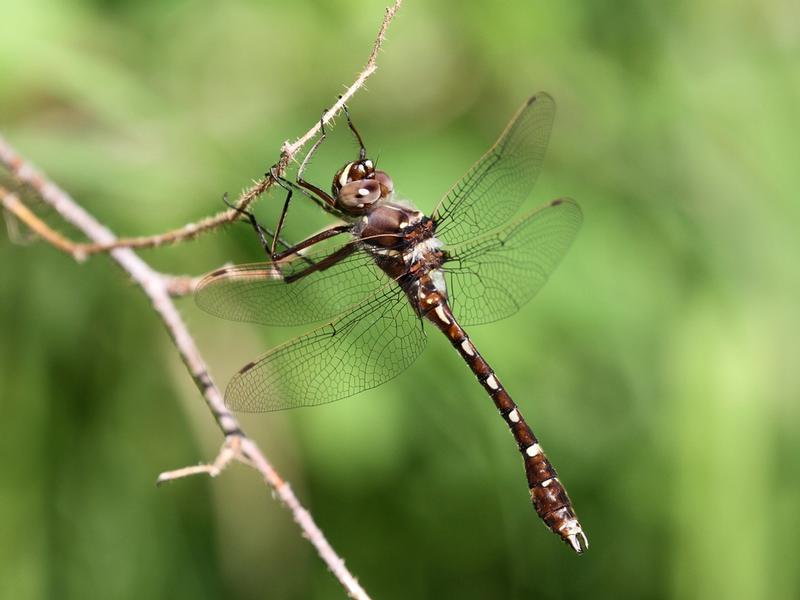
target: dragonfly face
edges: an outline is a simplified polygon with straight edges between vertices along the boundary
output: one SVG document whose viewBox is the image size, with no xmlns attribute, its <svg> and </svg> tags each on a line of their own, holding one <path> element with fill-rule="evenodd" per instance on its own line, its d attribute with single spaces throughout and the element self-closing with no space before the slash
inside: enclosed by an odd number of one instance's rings
<svg viewBox="0 0 800 600">
<path fill-rule="evenodd" d="M 339 170 L 334 177 L 332 185 L 332 192 L 336 203 L 335 207 L 347 215 L 356 216 L 368 214 L 379 200 L 384 200 L 389 198 L 393 192 L 393 183 L 389 175 L 382 171 L 375 170 L 373 162 L 366 157 L 357 161 L 348 163 Z"/>
</svg>

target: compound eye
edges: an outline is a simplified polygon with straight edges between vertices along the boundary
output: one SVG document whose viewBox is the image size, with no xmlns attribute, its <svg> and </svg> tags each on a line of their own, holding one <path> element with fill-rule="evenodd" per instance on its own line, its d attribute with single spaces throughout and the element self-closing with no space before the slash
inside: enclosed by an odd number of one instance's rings
<svg viewBox="0 0 800 600">
<path fill-rule="evenodd" d="M 337 203 L 343 210 L 353 213 L 364 212 L 381 197 L 381 185 L 377 180 L 365 180 L 353 181 L 341 187 L 337 197 Z"/>
<path fill-rule="evenodd" d="M 384 171 L 376 170 L 374 173 L 374 179 L 379 182 L 381 189 L 381 193 L 382 197 L 388 197 L 394 190 L 392 178 Z"/>
</svg>

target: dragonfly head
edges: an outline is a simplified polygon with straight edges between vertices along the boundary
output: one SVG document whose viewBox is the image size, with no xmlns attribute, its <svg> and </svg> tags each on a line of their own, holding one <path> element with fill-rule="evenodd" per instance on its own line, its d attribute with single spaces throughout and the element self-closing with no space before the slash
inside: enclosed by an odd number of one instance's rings
<svg viewBox="0 0 800 600">
<path fill-rule="evenodd" d="M 338 208 L 347 214 L 358 215 L 368 213 L 379 200 L 388 198 L 393 193 L 393 182 L 387 173 L 374 169 L 374 164 L 368 157 L 354 162 L 349 162 L 337 172 L 333 179 L 332 190 Z"/>
</svg>

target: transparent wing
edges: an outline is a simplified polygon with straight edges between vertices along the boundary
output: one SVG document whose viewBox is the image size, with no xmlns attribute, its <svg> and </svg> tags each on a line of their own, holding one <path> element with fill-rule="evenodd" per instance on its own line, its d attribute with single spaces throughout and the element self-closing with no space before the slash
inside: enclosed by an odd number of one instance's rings
<svg viewBox="0 0 800 600">
<path fill-rule="evenodd" d="M 263 412 L 328 403 L 380 385 L 396 376 L 411 365 L 424 348 L 426 337 L 420 320 L 400 287 L 393 282 L 372 295 L 369 299 L 337 319 L 278 347 L 243 367 L 231 380 L 226 391 L 226 404 L 233 410 L 245 412 Z"/>
<path fill-rule="evenodd" d="M 537 93 L 522 106 L 494 145 L 467 172 L 453 187 L 438 204 L 432 216 L 437 223 L 437 234 L 442 240 L 455 244 L 489 231 L 501 225 L 513 216 L 532 190 L 541 170 L 555 114 L 555 103 L 547 93 Z"/>
<path fill-rule="evenodd" d="M 571 199 L 560 199 L 524 215 L 516 221 L 496 231 L 466 243 L 446 248 L 447 260 L 444 266 L 451 304 L 455 317 L 463 324 L 483 324 L 510 316 L 537 294 L 566 253 L 582 224 L 582 213 L 579 206 Z"/>
<path fill-rule="evenodd" d="M 339 314 L 385 284 L 389 279 L 375 264 L 371 256 L 351 243 L 326 244 L 326 248 L 277 264 L 268 262 L 234 266 L 220 269 L 201 279 L 195 294 L 196 304 L 213 315 L 231 320 L 271 325 L 299 325 L 323 321 Z M 316 271 L 293 281 L 294 277 L 337 252 L 347 253 L 352 252 L 325 270 Z"/>
</svg>

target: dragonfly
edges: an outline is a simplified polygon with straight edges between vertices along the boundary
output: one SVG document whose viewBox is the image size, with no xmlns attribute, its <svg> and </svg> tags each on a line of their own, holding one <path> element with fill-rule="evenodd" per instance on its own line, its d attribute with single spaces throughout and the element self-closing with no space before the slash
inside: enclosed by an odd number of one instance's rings
<svg viewBox="0 0 800 600">
<path fill-rule="evenodd" d="M 547 93 L 536 93 L 523 104 L 494 144 L 441 199 L 430 217 L 396 194 L 392 178 L 368 157 L 364 143 L 346 110 L 348 125 L 359 145 L 359 155 L 335 173 L 330 194 L 302 178 L 308 162 L 326 137 L 325 127 L 299 167 L 295 182 L 278 175 L 274 167 L 269 174 L 289 192 L 274 232 L 260 225 L 251 212 L 242 211 L 255 229 L 269 261 L 226 267 L 211 272 L 197 285 L 196 302 L 204 311 L 231 320 L 278 326 L 323 323 L 246 364 L 232 378 L 225 392 L 226 405 L 238 412 L 266 412 L 332 402 L 381 385 L 407 369 L 423 351 L 430 326 L 444 334 L 483 387 L 513 435 L 521 455 L 533 506 L 543 523 L 580 555 L 589 543 L 562 482 L 521 411 L 463 327 L 508 318 L 540 291 L 567 251 L 582 224 L 582 211 L 572 199 L 560 198 L 514 219 L 540 174 L 555 115 L 555 102 Z M 280 234 L 293 192 L 301 192 L 341 222 L 290 246 Z"/>
</svg>

